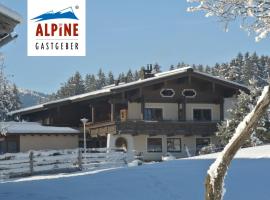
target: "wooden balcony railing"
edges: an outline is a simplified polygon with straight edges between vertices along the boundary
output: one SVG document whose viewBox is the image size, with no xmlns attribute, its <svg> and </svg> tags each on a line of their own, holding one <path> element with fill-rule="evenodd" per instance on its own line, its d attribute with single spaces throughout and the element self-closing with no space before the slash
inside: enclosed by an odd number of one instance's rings
<svg viewBox="0 0 270 200">
<path fill-rule="evenodd" d="M 96 135 L 103 135 L 109 133 L 115 134 L 118 133 L 122 133 L 135 135 L 139 134 L 162 135 L 186 135 L 184 136 L 199 135 L 206 136 L 213 135 L 217 130 L 217 125 L 218 121 L 207 121 L 203 122 L 193 121 L 146 121 L 140 120 L 136 121 L 135 119 L 134 121 L 128 120 L 130 121 L 119 122 L 121 121 L 111 122 L 96 123 L 94 124 L 88 123 L 87 128 L 91 134 Z"/>
</svg>

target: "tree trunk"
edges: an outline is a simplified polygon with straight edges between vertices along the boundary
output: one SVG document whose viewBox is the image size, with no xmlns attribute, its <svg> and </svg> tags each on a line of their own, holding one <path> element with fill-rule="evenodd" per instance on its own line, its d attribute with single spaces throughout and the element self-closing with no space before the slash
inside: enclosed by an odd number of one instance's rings
<svg viewBox="0 0 270 200">
<path fill-rule="evenodd" d="M 205 200 L 221 200 L 223 197 L 223 190 L 224 178 L 227 172 L 227 170 L 233 158 L 237 152 L 248 138 L 250 137 L 258 122 L 263 115 L 267 109 L 270 103 L 270 93 L 269 86 L 264 88 L 261 96 L 253 110 L 250 112 L 238 126 L 235 131 L 235 133 L 229 142 L 224 149 L 220 154 L 215 161 L 210 167 L 207 173 L 205 184 L 206 193 L 205 194 Z"/>
</svg>

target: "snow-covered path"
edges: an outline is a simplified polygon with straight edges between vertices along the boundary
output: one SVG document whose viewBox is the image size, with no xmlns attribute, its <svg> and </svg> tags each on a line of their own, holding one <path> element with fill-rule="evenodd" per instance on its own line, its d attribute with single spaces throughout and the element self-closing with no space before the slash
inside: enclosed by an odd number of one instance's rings
<svg viewBox="0 0 270 200">
<path fill-rule="evenodd" d="M 82 200 L 86 199 L 105 200 L 109 199 L 126 200 L 198 200 L 204 199 L 204 178 L 209 165 L 214 161 L 210 159 L 186 159 L 184 160 L 178 160 L 161 163 L 145 165 L 140 167 L 117 169 L 81 176 L 77 176 L 53 179 L 4 183 L 0 185 L 0 199 L 7 200 L 57 200 L 61 199 L 70 200 Z M 269 182 L 270 178 L 270 159 L 238 159 L 233 161 L 232 165 L 226 178 L 225 186 L 227 191 L 224 199 L 233 200 L 242 200 L 240 199 L 251 200 L 257 199 L 264 200 L 270 200 Z"/>
</svg>

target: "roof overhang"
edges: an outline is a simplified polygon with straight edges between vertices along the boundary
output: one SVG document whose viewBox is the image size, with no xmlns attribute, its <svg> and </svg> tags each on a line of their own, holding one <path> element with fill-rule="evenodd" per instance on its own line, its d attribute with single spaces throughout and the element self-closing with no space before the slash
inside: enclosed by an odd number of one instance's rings
<svg viewBox="0 0 270 200">
<path fill-rule="evenodd" d="M 15 27 L 19 24 L 22 23 L 22 17 L 16 12 L 0 4 L 0 48 L 18 37 L 19 36 L 15 33 L 14 32 Z"/>
</svg>

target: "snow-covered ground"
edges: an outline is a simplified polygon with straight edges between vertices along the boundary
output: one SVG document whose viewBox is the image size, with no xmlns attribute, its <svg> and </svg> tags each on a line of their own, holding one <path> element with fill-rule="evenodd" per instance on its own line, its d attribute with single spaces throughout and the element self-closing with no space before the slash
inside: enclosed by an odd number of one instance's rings
<svg viewBox="0 0 270 200">
<path fill-rule="evenodd" d="M 0 184 L 0 199 L 9 200 L 41 200 L 45 199 L 56 200 L 60 199 L 71 200 L 80 199 L 111 200 L 113 199 L 122 200 L 199 200 L 204 199 L 204 179 L 207 170 L 216 155 L 217 154 L 186 159 L 176 160 L 153 164 L 147 164 L 137 167 L 124 168 L 82 173 L 67 175 L 63 175 L 36 177 L 15 180 L 7 183 Z M 270 200 L 270 194 L 269 185 L 270 175 L 269 171 L 270 167 L 270 145 L 259 147 L 244 149 L 236 156 L 239 158 L 233 161 L 225 182 L 226 192 L 224 199 L 233 200 L 241 200 L 239 199 L 251 200 L 255 199 L 266 200 Z"/>
</svg>

